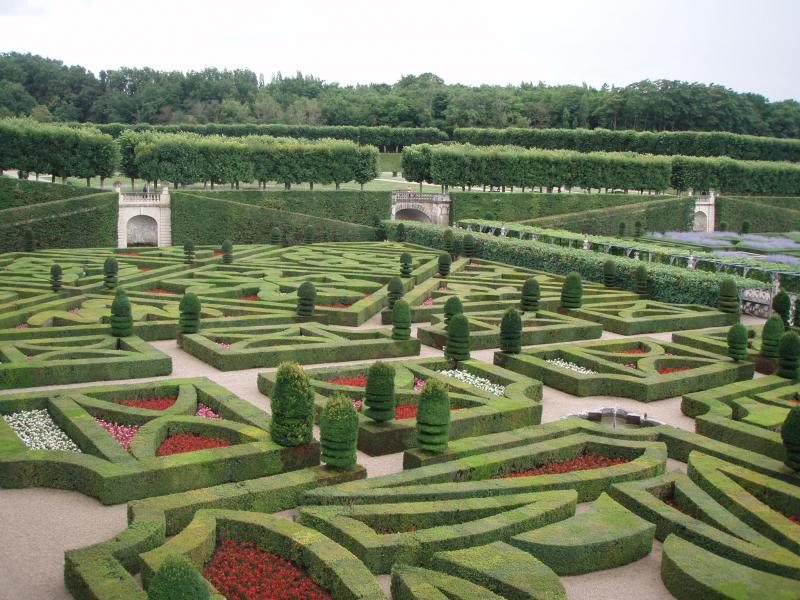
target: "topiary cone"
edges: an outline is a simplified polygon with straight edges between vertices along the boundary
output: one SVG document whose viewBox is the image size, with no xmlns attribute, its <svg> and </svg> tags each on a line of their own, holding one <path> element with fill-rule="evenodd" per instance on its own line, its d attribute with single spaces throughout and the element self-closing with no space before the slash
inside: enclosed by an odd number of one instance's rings
<svg viewBox="0 0 800 600">
<path fill-rule="evenodd" d="M 410 339 L 411 329 L 410 305 L 404 300 L 401 299 L 396 301 L 392 313 L 393 326 L 392 331 L 392 339 L 400 341 Z"/>
<path fill-rule="evenodd" d="M 617 286 L 616 266 L 615 262 L 610 259 L 604 262 L 603 271 L 604 280 L 604 284 L 606 288 L 613 288 Z"/>
<path fill-rule="evenodd" d="M 377 422 L 386 422 L 395 418 L 395 370 L 389 363 L 376 362 L 369 368 L 367 376 L 367 383 L 365 391 L 365 402 L 366 408 L 364 412 L 366 416 Z"/>
<path fill-rule="evenodd" d="M 320 433 L 321 461 L 332 467 L 340 469 L 348 469 L 355 466 L 359 424 L 358 417 L 352 401 L 344 395 L 336 394 L 328 400 L 320 416 Z"/>
<path fill-rule="evenodd" d="M 776 374 L 782 378 L 791 379 L 796 379 L 800 378 L 800 337 L 793 331 L 787 331 L 781 338 L 779 344 L 779 366 Z"/>
<path fill-rule="evenodd" d="M 634 292 L 642 296 L 647 296 L 649 293 L 649 277 L 646 266 L 642 265 L 635 270 Z"/>
<path fill-rule="evenodd" d="M 540 290 L 540 284 L 533 276 L 524 282 L 521 294 L 521 300 L 520 307 L 522 312 L 536 312 L 539 310 Z"/>
<path fill-rule="evenodd" d="M 23 250 L 26 252 L 35 252 L 36 243 L 33 231 L 30 229 L 25 229 L 24 234 Z"/>
<path fill-rule="evenodd" d="M 747 329 L 743 324 L 739 323 L 732 326 L 727 333 L 728 353 L 729 357 L 736 361 L 744 361 L 749 358 L 747 349 L 748 335 Z"/>
<path fill-rule="evenodd" d="M 179 329 L 182 334 L 191 334 L 198 333 L 200 329 L 201 303 L 197 295 L 193 293 L 186 293 L 180 301 L 179 308 L 180 313 L 179 322 Z"/>
<path fill-rule="evenodd" d="M 800 471 L 800 405 L 795 405 L 789 411 L 781 428 L 781 435 L 786 452 L 785 464 L 791 469 L 795 471 Z"/>
<path fill-rule="evenodd" d="M 772 306 L 773 310 L 781 316 L 781 317 L 786 328 L 791 327 L 792 323 L 791 297 L 785 291 L 780 290 L 773 299 Z"/>
<path fill-rule="evenodd" d="M 50 285 L 53 292 L 59 292 L 62 288 L 62 267 L 58 264 L 52 264 L 50 271 Z"/>
<path fill-rule="evenodd" d="M 396 230 L 396 239 L 399 243 L 405 241 L 406 237 L 406 226 L 402 223 L 398 223 Z"/>
<path fill-rule="evenodd" d="M 737 286 L 733 279 L 727 278 L 720 283 L 718 308 L 722 312 L 736 314 L 740 314 L 740 306 Z"/>
<path fill-rule="evenodd" d="M 283 446 L 297 446 L 309 443 L 312 439 L 313 414 L 314 394 L 306 374 L 300 366 L 295 363 L 285 362 L 280 365 L 277 372 L 275 386 L 270 400 L 272 416 L 270 431 L 271 439 L 276 443 Z"/>
<path fill-rule="evenodd" d="M 449 275 L 452 262 L 451 254 L 445 253 L 441 253 L 438 259 L 438 272 L 441 277 L 446 277 Z"/>
<path fill-rule="evenodd" d="M 118 284 L 118 263 L 115 257 L 108 257 L 104 262 L 103 270 L 104 278 L 103 287 L 107 290 L 112 290 L 116 288 Z"/>
<path fill-rule="evenodd" d="M 113 302 L 112 300 L 110 321 L 111 329 L 111 335 L 118 338 L 132 335 L 133 331 L 133 322 L 131 305 L 124 291 L 120 287 L 116 292 Z"/>
<path fill-rule="evenodd" d="M 474 257 L 476 252 L 476 244 L 475 239 L 473 235 L 468 233 L 464 236 L 463 241 L 464 255 L 467 257 Z"/>
<path fill-rule="evenodd" d="M 403 296 L 404 292 L 404 287 L 402 279 L 399 277 L 392 277 L 389 281 L 387 286 L 388 292 L 388 309 L 393 309 L 395 302 Z"/>
<path fill-rule="evenodd" d="M 470 350 L 469 323 L 467 317 L 463 314 L 457 314 L 452 317 L 447 328 L 447 344 L 445 350 L 445 356 L 452 361 L 456 363 L 470 359 Z"/>
<path fill-rule="evenodd" d="M 582 286 L 580 274 L 576 272 L 571 272 L 566 276 L 561 293 L 561 305 L 563 308 L 576 309 L 581 307 L 582 303 Z"/>
<path fill-rule="evenodd" d="M 400 255 L 400 269 L 401 277 L 406 278 L 411 276 L 412 272 L 412 258 L 411 254 L 405 252 Z"/>
<path fill-rule="evenodd" d="M 450 401 L 446 386 L 436 379 L 428 379 L 420 396 L 418 404 L 417 421 L 416 429 L 418 446 L 423 450 L 435 453 L 441 453 L 446 450 L 449 439 L 450 417 Z"/>
<path fill-rule="evenodd" d="M 505 353 L 514 354 L 519 353 L 521 349 L 522 320 L 519 312 L 513 308 L 507 309 L 502 318 L 500 328 L 500 350 Z"/>
<path fill-rule="evenodd" d="M 451 229 L 446 229 L 443 233 L 443 241 L 444 249 L 453 259 L 454 253 L 454 237 L 453 233 Z"/>
<path fill-rule="evenodd" d="M 185 556 L 178 554 L 168 554 L 154 575 L 147 589 L 147 600 L 207 600 L 210 596 L 209 585 L 192 563 Z"/>
<path fill-rule="evenodd" d="M 229 240 L 224 240 L 222 244 L 221 249 L 223 254 L 222 259 L 223 264 L 232 264 L 234 260 L 233 249 L 233 243 Z"/>
<path fill-rule="evenodd" d="M 450 296 L 444 304 L 444 325 L 446 329 L 449 325 L 450 321 L 455 314 L 463 314 L 463 306 L 461 300 L 456 296 Z"/>
<path fill-rule="evenodd" d="M 270 244 L 275 245 L 281 245 L 282 239 L 282 233 L 279 227 L 273 227 L 270 232 Z"/>
<path fill-rule="evenodd" d="M 193 264 L 195 257 L 195 247 L 193 241 L 186 241 L 183 248 L 184 250 L 184 262 L 187 264 Z"/>
<path fill-rule="evenodd" d="M 778 358 L 779 355 L 778 350 L 779 342 L 785 331 L 783 320 L 779 314 L 772 314 L 766 322 L 762 330 L 761 341 L 760 355 L 769 358 Z"/>
<path fill-rule="evenodd" d="M 296 312 L 298 316 L 308 317 L 313 316 L 315 308 L 316 294 L 316 290 L 314 285 L 311 281 L 306 281 L 301 284 L 298 289 L 298 300 Z"/>
</svg>

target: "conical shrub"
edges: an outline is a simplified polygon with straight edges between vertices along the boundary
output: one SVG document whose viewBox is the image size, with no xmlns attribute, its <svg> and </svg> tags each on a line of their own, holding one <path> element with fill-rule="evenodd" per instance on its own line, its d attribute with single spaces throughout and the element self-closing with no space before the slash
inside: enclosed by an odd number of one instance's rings
<svg viewBox="0 0 800 600">
<path fill-rule="evenodd" d="M 314 314 L 316 299 L 316 290 L 314 285 L 311 281 L 306 281 L 301 284 L 298 289 L 298 300 L 296 312 L 297 316 L 309 317 Z"/>
<path fill-rule="evenodd" d="M 762 329 L 760 355 L 769 358 L 778 358 L 779 354 L 778 348 L 780 340 L 784 333 L 785 329 L 782 318 L 779 314 L 772 314 L 766 322 Z"/>
<path fill-rule="evenodd" d="M 104 289 L 108 290 L 112 290 L 116 288 L 118 284 L 118 263 L 115 257 L 109 257 L 105 259 L 103 269 L 103 278 L 104 276 L 103 285 Z"/>
<path fill-rule="evenodd" d="M 111 306 L 111 314 L 110 319 L 111 331 L 111 335 L 119 338 L 129 336 L 133 334 L 133 327 L 132 310 L 131 305 L 124 291 L 120 288 L 118 288 Z"/>
<path fill-rule="evenodd" d="M 62 288 L 62 280 L 63 274 L 62 267 L 58 264 L 52 264 L 50 271 L 50 286 L 52 291 L 58 293 Z"/>
<path fill-rule="evenodd" d="M 365 401 L 366 408 L 364 412 L 367 417 L 375 421 L 384 422 L 394 419 L 395 413 L 395 368 L 388 363 L 376 362 L 369 368 L 367 376 L 367 383 L 365 391 Z"/>
<path fill-rule="evenodd" d="M 406 226 L 402 223 L 398 223 L 396 230 L 396 241 L 402 242 L 406 240 Z"/>
<path fill-rule="evenodd" d="M 389 281 L 387 286 L 388 292 L 388 308 L 392 310 L 396 301 L 402 297 L 404 293 L 404 287 L 402 279 L 399 277 L 392 277 Z"/>
<path fill-rule="evenodd" d="M 747 329 L 743 324 L 739 323 L 732 326 L 727 333 L 728 356 L 736 361 L 744 361 L 748 359 L 748 353 L 747 349 L 748 335 Z"/>
<path fill-rule="evenodd" d="M 451 254 L 445 253 L 441 253 L 438 259 L 438 272 L 441 277 L 446 277 L 449 275 L 452 262 Z"/>
<path fill-rule="evenodd" d="M 443 243 L 444 249 L 453 259 L 454 255 L 454 237 L 453 233 L 451 229 L 446 229 L 443 233 Z"/>
<path fill-rule="evenodd" d="M 789 411 L 781 428 L 781 435 L 786 452 L 785 464 L 791 469 L 795 471 L 800 471 L 800 405 L 795 405 Z"/>
<path fill-rule="evenodd" d="M 636 220 L 634 224 L 634 235 L 637 239 L 638 238 L 642 236 L 642 225 L 641 221 Z"/>
<path fill-rule="evenodd" d="M 154 575 L 147 590 L 147 600 L 207 600 L 210 596 L 209 586 L 200 573 L 184 555 L 169 554 Z"/>
<path fill-rule="evenodd" d="M 320 417 L 320 433 L 321 461 L 332 467 L 340 469 L 348 469 L 355 466 L 359 423 L 357 413 L 353 405 L 352 400 L 341 394 L 336 394 L 327 401 Z"/>
<path fill-rule="evenodd" d="M 410 253 L 405 252 L 400 255 L 400 271 L 401 277 L 406 278 L 411 276 L 412 272 L 412 257 Z"/>
<path fill-rule="evenodd" d="M 312 437 L 314 394 L 306 373 L 297 363 L 285 362 L 279 366 L 276 376 L 276 383 L 270 400 L 272 416 L 270 431 L 272 440 L 282 446 L 297 446 L 311 442 Z"/>
<path fill-rule="evenodd" d="M 270 231 L 270 244 L 275 245 L 281 245 L 282 241 L 282 234 L 281 229 L 277 227 L 273 227 Z"/>
<path fill-rule="evenodd" d="M 617 284 L 616 265 L 613 260 L 609 259 L 604 262 L 603 271 L 604 280 L 604 284 L 606 288 L 615 288 Z"/>
<path fill-rule="evenodd" d="M 581 307 L 582 303 L 582 284 L 580 274 L 576 272 L 571 272 L 566 276 L 561 293 L 561 305 L 563 308 L 576 309 Z"/>
<path fill-rule="evenodd" d="M 184 253 L 184 263 L 190 265 L 194 263 L 196 254 L 195 249 L 194 243 L 190 240 L 185 242 L 183 247 Z"/>
<path fill-rule="evenodd" d="M 416 433 L 418 446 L 423 450 L 434 453 L 441 453 L 446 450 L 449 439 L 450 417 L 450 399 L 446 388 L 443 383 L 436 379 L 428 379 L 420 396 L 418 404 Z"/>
<path fill-rule="evenodd" d="M 519 312 L 513 308 L 508 308 L 501 319 L 500 334 L 500 348 L 502 352 L 513 354 L 519 353 L 521 349 L 522 320 Z"/>
<path fill-rule="evenodd" d="M 180 316 L 179 319 L 179 329 L 182 334 L 193 334 L 198 333 L 200 329 L 201 307 L 201 303 L 197 295 L 193 293 L 187 293 L 182 298 L 179 305 Z"/>
<path fill-rule="evenodd" d="M 445 302 L 443 311 L 444 325 L 446 329 L 449 325 L 450 321 L 454 315 L 463 313 L 463 306 L 459 297 L 455 296 L 450 296 Z"/>
<path fill-rule="evenodd" d="M 540 290 L 540 284 L 534 277 L 530 277 L 524 282 L 521 294 L 521 300 L 520 307 L 522 312 L 536 312 L 539 310 Z"/>
<path fill-rule="evenodd" d="M 457 314 L 452 317 L 447 328 L 447 343 L 445 351 L 445 356 L 450 360 L 456 363 L 470 359 L 470 348 L 469 325 L 467 317 L 463 314 Z"/>
<path fill-rule="evenodd" d="M 793 331 L 787 331 L 781 338 L 779 344 L 779 366 L 776 374 L 782 378 L 791 379 L 796 379 L 800 378 L 800 337 Z"/>
<path fill-rule="evenodd" d="M 718 307 L 721 312 L 736 314 L 740 314 L 740 306 L 737 287 L 735 281 L 731 278 L 726 278 L 720 283 Z"/>
<path fill-rule="evenodd" d="M 464 255 L 467 257 L 474 257 L 476 253 L 476 244 L 475 239 L 473 235 L 469 233 L 464 236 L 463 241 Z"/>
<path fill-rule="evenodd" d="M 641 265 L 635 270 L 634 285 L 634 292 L 642 296 L 648 296 L 649 292 L 649 276 L 645 265 Z"/>
<path fill-rule="evenodd" d="M 392 313 L 393 326 L 392 331 L 392 339 L 401 341 L 410 339 L 411 329 L 411 321 L 409 304 L 404 299 L 396 300 Z"/>
<path fill-rule="evenodd" d="M 772 306 L 773 310 L 780 315 L 786 328 L 792 326 L 792 309 L 790 296 L 785 291 L 780 290 L 773 299 Z"/>
<path fill-rule="evenodd" d="M 34 252 L 36 248 L 36 242 L 33 231 L 30 229 L 25 229 L 24 234 L 23 250 L 26 252 Z"/>
<path fill-rule="evenodd" d="M 232 264 L 234 260 L 233 247 L 233 243 L 229 240 L 224 240 L 222 244 L 221 249 L 223 254 L 222 259 L 223 264 Z"/>
</svg>

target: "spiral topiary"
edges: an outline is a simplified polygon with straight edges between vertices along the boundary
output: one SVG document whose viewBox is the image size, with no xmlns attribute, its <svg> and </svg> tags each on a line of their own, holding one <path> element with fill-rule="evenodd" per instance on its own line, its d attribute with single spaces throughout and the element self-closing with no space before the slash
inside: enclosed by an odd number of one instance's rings
<svg viewBox="0 0 800 600">
<path fill-rule="evenodd" d="M 616 264 L 613 260 L 609 259 L 604 262 L 603 269 L 604 284 L 606 288 L 612 288 L 616 287 L 617 283 L 616 268 Z"/>
<path fill-rule="evenodd" d="M 221 246 L 222 254 L 223 252 L 222 259 L 223 264 L 232 264 L 234 260 L 233 249 L 233 243 L 229 240 L 224 240 Z"/>
<path fill-rule="evenodd" d="M 184 254 L 184 263 L 190 265 L 194 263 L 195 257 L 195 247 L 193 241 L 186 241 L 183 246 Z"/>
<path fill-rule="evenodd" d="M 308 225 L 304 231 L 304 235 L 303 239 L 304 243 L 309 244 L 314 243 L 315 237 L 315 230 L 312 225 Z"/>
<path fill-rule="evenodd" d="M 402 223 L 398 223 L 396 230 L 396 241 L 402 242 L 406 240 L 406 226 Z"/>
<path fill-rule="evenodd" d="M 210 596 L 209 586 L 200 573 L 185 556 L 176 554 L 169 554 L 154 575 L 147 589 L 147 600 L 207 600 Z"/>
<path fill-rule="evenodd" d="M 784 322 L 779 314 L 772 314 L 762 328 L 760 355 L 767 358 L 778 358 L 779 354 L 778 348 L 780 340 L 785 331 Z"/>
<path fill-rule="evenodd" d="M 314 284 L 307 280 L 300 285 L 297 292 L 298 298 L 296 313 L 298 316 L 309 317 L 314 314 L 316 299 L 316 290 Z"/>
<path fill-rule="evenodd" d="M 454 235 L 451 229 L 448 228 L 444 231 L 442 236 L 444 249 L 453 259 L 454 255 Z"/>
<path fill-rule="evenodd" d="M 396 301 L 392 313 L 393 328 L 392 329 L 392 339 L 400 341 L 410 339 L 411 327 L 410 306 L 405 300 L 400 299 Z"/>
<path fill-rule="evenodd" d="M 377 362 L 370 366 L 367 375 L 367 383 L 365 391 L 365 402 L 366 408 L 364 412 L 366 416 L 377 422 L 384 422 L 392 420 L 395 415 L 395 370 L 393 366 L 387 363 Z"/>
<path fill-rule="evenodd" d="M 282 233 L 280 229 L 276 226 L 271 228 L 270 233 L 270 244 L 275 245 L 281 245 L 282 239 Z"/>
<path fill-rule="evenodd" d="M 388 309 L 393 309 L 395 302 L 403 296 L 404 292 L 404 287 L 402 279 L 399 277 L 392 277 L 388 283 Z"/>
<path fill-rule="evenodd" d="M 790 296 L 784 291 L 780 290 L 773 299 L 772 306 L 773 310 L 781 316 L 785 327 L 789 328 L 792 324 L 792 309 Z"/>
<path fill-rule="evenodd" d="M 282 446 L 297 446 L 311 442 L 312 436 L 314 400 L 314 394 L 306 373 L 298 364 L 291 362 L 283 362 L 277 370 L 275 385 L 270 401 L 272 416 L 270 432 L 272 441 Z"/>
<path fill-rule="evenodd" d="M 50 286 L 52 291 L 58 293 L 62 288 L 62 274 L 63 276 L 62 267 L 58 264 L 52 264 L 50 271 Z"/>
<path fill-rule="evenodd" d="M 744 361 L 748 359 L 747 342 L 748 344 L 748 330 L 743 324 L 739 323 L 732 326 L 727 333 L 728 356 L 736 361 Z"/>
<path fill-rule="evenodd" d="M 418 401 L 417 421 L 416 428 L 418 446 L 423 450 L 434 453 L 441 453 L 445 451 L 449 440 L 450 418 L 450 399 L 446 388 L 443 383 L 436 379 L 428 379 Z"/>
<path fill-rule="evenodd" d="M 792 470 L 800 472 L 800 405 L 795 405 L 789 411 L 781 428 L 781 435 L 786 452 L 785 464 Z"/>
<path fill-rule="evenodd" d="M 580 274 L 576 272 L 571 272 L 566 276 L 561 293 L 561 307 L 572 309 L 576 309 L 582 307 L 582 284 Z"/>
<path fill-rule="evenodd" d="M 474 257 L 476 253 L 476 244 L 474 236 L 470 233 L 468 233 L 464 236 L 463 241 L 464 255 L 467 257 Z"/>
<path fill-rule="evenodd" d="M 448 326 L 452 317 L 457 314 L 463 314 L 463 306 L 459 297 L 455 296 L 450 296 L 444 304 L 444 322 L 445 328 Z"/>
<path fill-rule="evenodd" d="M 400 271 L 401 277 L 406 278 L 411 276 L 412 272 L 412 262 L 413 262 L 411 254 L 405 252 L 400 255 Z"/>
<path fill-rule="evenodd" d="M 516 354 L 521 351 L 522 320 L 519 312 L 513 308 L 508 308 L 501 319 L 500 332 L 500 350 L 505 353 Z"/>
<path fill-rule="evenodd" d="M 321 461 L 332 467 L 340 469 L 349 469 L 356 465 L 356 453 L 359 423 L 358 416 L 351 399 L 341 394 L 335 394 L 327 402 L 320 416 L 320 433 Z"/>
<path fill-rule="evenodd" d="M 26 252 L 34 252 L 36 247 L 36 242 L 33 231 L 30 229 L 25 229 L 24 234 L 23 250 Z"/>
<path fill-rule="evenodd" d="M 646 265 L 641 265 L 635 270 L 634 285 L 634 292 L 645 297 L 649 294 L 649 277 Z"/>
<path fill-rule="evenodd" d="M 179 331 L 183 334 L 191 334 L 198 333 L 200 329 L 201 303 L 197 295 L 193 293 L 187 293 L 182 298 L 179 305 L 180 316 L 179 319 Z"/>
<path fill-rule="evenodd" d="M 452 259 L 449 253 L 441 253 L 438 259 L 438 272 L 441 277 L 446 277 L 449 275 L 452 262 Z"/>
<path fill-rule="evenodd" d="M 727 278 L 720 282 L 718 307 L 721 312 L 736 314 L 740 314 L 740 306 L 737 287 L 735 281 L 731 278 Z"/>
<path fill-rule="evenodd" d="M 115 257 L 109 257 L 104 261 L 103 272 L 103 288 L 107 290 L 112 290 L 116 288 L 118 284 L 118 263 Z"/>
<path fill-rule="evenodd" d="M 450 320 L 447 330 L 447 344 L 445 350 L 445 356 L 450 360 L 456 363 L 470 359 L 470 347 L 469 324 L 467 317 L 463 313 L 454 315 Z"/>
<path fill-rule="evenodd" d="M 535 312 L 539 310 L 540 290 L 540 283 L 533 277 L 529 277 L 524 283 L 522 288 L 520 308 L 522 312 Z"/>
<path fill-rule="evenodd" d="M 800 378 L 800 337 L 793 331 L 787 331 L 781 338 L 779 344 L 779 366 L 776 374 L 782 378 L 791 379 L 796 379 Z"/>
<path fill-rule="evenodd" d="M 111 306 L 111 315 L 110 319 L 111 331 L 111 335 L 118 338 L 130 336 L 133 332 L 132 308 L 125 292 L 120 288 L 118 288 Z"/>
</svg>

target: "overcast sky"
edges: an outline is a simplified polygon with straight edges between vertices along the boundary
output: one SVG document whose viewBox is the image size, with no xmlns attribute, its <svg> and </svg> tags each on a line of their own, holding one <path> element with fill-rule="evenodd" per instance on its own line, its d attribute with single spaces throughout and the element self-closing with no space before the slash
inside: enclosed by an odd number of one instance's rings
<svg viewBox="0 0 800 600">
<path fill-rule="evenodd" d="M 800 0 L 405 0 L 251 0 L 180 1 L 163 0 L 0 0 L 0 51 L 30 52 L 85 66 L 94 72 L 125 66 L 187 71 L 212 66 L 220 68 L 249 68 L 269 78 L 276 71 L 291 74 L 299 70 L 338 83 L 395 82 L 401 75 L 434 72 L 449 83 L 480 84 L 517 84 L 523 81 L 625 85 L 643 79 L 674 79 L 721 84 L 739 91 L 758 92 L 773 100 L 800 98 Z"/>
</svg>

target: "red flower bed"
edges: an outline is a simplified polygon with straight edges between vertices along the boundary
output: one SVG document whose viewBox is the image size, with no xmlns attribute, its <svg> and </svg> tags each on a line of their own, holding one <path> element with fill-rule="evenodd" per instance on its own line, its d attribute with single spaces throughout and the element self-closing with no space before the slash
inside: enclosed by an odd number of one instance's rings
<svg viewBox="0 0 800 600">
<path fill-rule="evenodd" d="M 340 377 L 334 379 L 328 380 L 328 383 L 339 385 L 347 386 L 360 387 L 366 387 L 367 383 L 367 377 Z"/>
<path fill-rule="evenodd" d="M 494 476 L 493 478 L 509 478 L 568 473 L 574 471 L 596 469 L 627 463 L 631 459 L 620 457 L 611 458 L 597 453 L 589 452 L 576 457 L 556 462 L 549 463 L 544 465 L 523 471 L 502 474 Z"/>
<path fill-rule="evenodd" d="M 259 299 L 257 295 L 249 295 L 245 296 L 239 297 L 239 300 L 256 301 L 260 300 Z"/>
<path fill-rule="evenodd" d="M 139 267 L 138 270 L 142 272 L 146 272 L 152 270 L 152 268 L 146 267 Z"/>
<path fill-rule="evenodd" d="M 643 354 L 647 352 L 644 349 L 640 348 L 634 348 L 632 349 L 624 349 L 619 351 L 619 353 L 628 354 Z"/>
<path fill-rule="evenodd" d="M 230 446 L 231 442 L 222 439 L 188 433 L 179 433 L 168 437 L 159 447 L 157 451 L 157 456 L 165 456 L 205 449 L 224 447 Z"/>
<path fill-rule="evenodd" d="M 412 403 L 406 403 L 402 404 L 395 405 L 395 418 L 399 420 L 403 419 L 416 418 L 417 414 L 417 405 Z M 459 410 L 457 407 L 451 407 L 451 411 Z"/>
<path fill-rule="evenodd" d="M 352 306 L 349 304 L 343 304 L 339 303 L 335 304 L 326 304 L 322 303 L 324 304 L 316 304 L 317 307 L 341 308 L 349 308 Z"/>
<path fill-rule="evenodd" d="M 670 368 L 658 369 L 659 374 L 666 374 L 683 371 L 688 370 L 690 370 L 688 368 L 680 367 L 674 367 Z"/>
<path fill-rule="evenodd" d="M 224 253 L 220 250 L 215 250 L 213 253 L 214 256 L 222 256 L 223 254 Z"/>
<path fill-rule="evenodd" d="M 302 569 L 279 555 L 270 553 L 250 542 L 239 542 L 232 540 L 222 540 L 210 560 L 203 569 L 203 576 L 223 595 L 230 600 L 330 600 L 331 597 L 327 591 L 319 587 Z"/>
<path fill-rule="evenodd" d="M 141 255 L 137 252 L 118 252 L 117 255 L 120 256 L 139 256 Z"/>
<path fill-rule="evenodd" d="M 125 406 L 159 411 L 164 410 L 172 406 L 177 401 L 177 396 L 168 396 L 170 397 L 157 398 L 157 397 L 140 400 L 126 400 L 119 402 L 121 404 Z"/>
<path fill-rule="evenodd" d="M 160 294 L 167 294 L 176 295 L 179 293 L 160 288 L 154 288 L 146 290 L 147 293 Z"/>
</svg>

